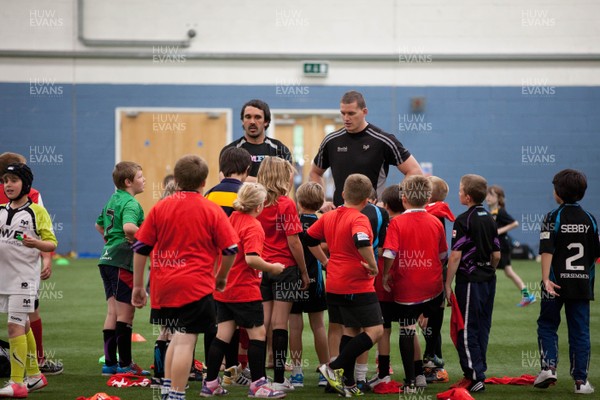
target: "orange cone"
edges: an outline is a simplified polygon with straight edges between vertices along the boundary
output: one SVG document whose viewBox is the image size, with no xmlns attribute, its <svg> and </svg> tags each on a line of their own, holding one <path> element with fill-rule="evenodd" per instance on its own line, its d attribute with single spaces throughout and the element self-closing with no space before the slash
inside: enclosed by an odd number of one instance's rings
<svg viewBox="0 0 600 400">
<path fill-rule="evenodd" d="M 141 334 L 137 333 L 132 333 L 132 342 L 146 342 L 146 340 Z"/>
</svg>

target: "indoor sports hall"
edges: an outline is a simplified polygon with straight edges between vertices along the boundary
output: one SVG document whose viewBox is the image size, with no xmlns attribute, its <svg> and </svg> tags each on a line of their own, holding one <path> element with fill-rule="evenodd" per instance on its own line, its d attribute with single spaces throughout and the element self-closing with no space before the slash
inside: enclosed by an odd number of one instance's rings
<svg viewBox="0 0 600 400">
<path fill-rule="evenodd" d="M 325 136 L 345 126 L 339 110 L 342 94 L 353 89 L 365 95 L 368 122 L 395 136 L 416 159 L 425 175 L 439 176 L 449 184 L 447 203 L 456 216 L 467 210 L 458 197 L 460 177 L 473 172 L 504 188 L 508 209 L 519 225 L 509 233 L 513 246 L 513 264 L 532 293 L 540 295 L 541 268 L 537 259 L 544 216 L 556 206 L 551 178 L 559 171 L 570 167 L 586 174 L 588 187 L 581 205 L 592 215 L 600 217 L 600 2 L 592 0 L 460 0 L 296 1 L 286 0 L 230 1 L 159 0 L 0 0 L 0 151 L 23 154 L 34 175 L 33 185 L 42 195 L 58 242 L 50 280 L 42 280 L 40 297 L 47 357 L 64 363 L 64 374 L 48 377 L 49 387 L 30 396 L 37 399 L 73 399 L 105 392 L 124 400 L 161 398 L 150 388 L 110 388 L 100 373 L 98 358 L 103 355 L 101 328 L 106 309 L 96 264 L 104 243 L 93 225 L 115 188 L 110 175 L 116 163 L 127 160 L 141 164 L 146 181 L 144 192 L 136 197 L 147 214 L 165 189 L 163 181 L 183 154 L 200 155 L 209 165 L 206 189 L 218 184 L 220 149 L 244 135 L 240 114 L 246 101 L 259 98 L 269 104 L 272 116 L 266 135 L 288 146 L 296 169 L 295 187 L 308 181 L 312 163 Z M 514 287 L 500 271 L 488 359 L 490 376 L 536 375 L 540 368 L 536 329 L 539 303 L 523 309 L 515 308 Z M 559 332 L 561 364 L 557 386 L 542 392 L 532 387 L 489 385 L 483 399 L 563 399 L 573 395 L 565 321 Z M 148 307 L 137 312 L 133 329 L 147 340 L 132 345 L 135 360 L 147 370 L 152 362 L 157 329 L 148 323 Z M 307 322 L 304 329 L 306 387 L 289 394 L 288 398 L 324 397 L 313 370 L 318 367 Z M 600 308 L 592 301 L 590 381 L 600 386 L 599 330 Z M 448 334 L 449 310 L 442 330 L 450 383 L 461 378 L 458 357 Z M 409 398 L 432 400 L 451 383 L 431 385 Z M 392 361 L 398 382 L 403 378 L 396 332 L 392 335 Z M 405 176 L 392 164 L 386 185 L 399 184 Z M 202 384 L 190 381 L 187 398 L 197 397 Z M 326 196 L 333 195 L 333 178 L 326 172 Z M 6 335 L 6 317 L 0 315 L 0 340 Z M 247 397 L 245 390 L 233 388 L 229 398 Z M 195 358 L 205 360 L 200 338 Z M 373 350 L 370 373 L 375 370 Z"/>
</svg>

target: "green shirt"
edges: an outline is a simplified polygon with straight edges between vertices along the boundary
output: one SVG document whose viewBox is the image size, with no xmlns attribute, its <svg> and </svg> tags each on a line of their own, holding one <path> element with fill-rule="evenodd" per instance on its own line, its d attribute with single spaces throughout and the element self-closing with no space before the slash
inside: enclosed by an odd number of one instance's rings
<svg viewBox="0 0 600 400">
<path fill-rule="evenodd" d="M 123 268 L 133 272 L 133 253 L 127 240 L 122 226 L 127 223 L 132 223 L 139 227 L 144 219 L 144 213 L 142 208 L 138 201 L 129 193 L 123 190 L 118 189 L 111 197 L 103 209 L 96 222 L 100 226 L 104 228 L 104 238 L 106 242 L 99 260 L 99 265 L 108 265 Z"/>
</svg>

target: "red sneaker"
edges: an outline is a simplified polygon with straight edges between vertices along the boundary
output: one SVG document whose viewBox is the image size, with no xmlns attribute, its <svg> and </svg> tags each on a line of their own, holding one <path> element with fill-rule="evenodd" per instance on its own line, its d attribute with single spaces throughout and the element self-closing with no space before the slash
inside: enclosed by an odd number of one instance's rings
<svg viewBox="0 0 600 400">
<path fill-rule="evenodd" d="M 22 384 L 16 383 L 12 381 L 8 381 L 4 387 L 0 389 L 0 398 L 28 398 L 28 393 L 27 387 L 23 382 Z"/>
</svg>

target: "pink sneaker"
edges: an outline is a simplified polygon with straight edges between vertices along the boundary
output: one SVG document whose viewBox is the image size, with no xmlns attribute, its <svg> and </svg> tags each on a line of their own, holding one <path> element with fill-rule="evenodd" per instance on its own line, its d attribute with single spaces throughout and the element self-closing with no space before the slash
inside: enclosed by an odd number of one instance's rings
<svg viewBox="0 0 600 400">
<path fill-rule="evenodd" d="M 8 381 L 4 387 L 0 389 L 0 398 L 28 398 L 28 393 L 27 386 L 24 384 L 19 384 L 12 381 Z"/>
<path fill-rule="evenodd" d="M 279 399 L 286 398 L 286 393 L 282 391 L 276 390 L 272 388 L 266 378 L 263 377 L 259 380 L 251 384 L 248 393 L 248 397 L 253 398 Z"/>
<path fill-rule="evenodd" d="M 536 299 L 535 295 L 532 294 L 526 297 L 522 297 L 521 301 L 516 305 L 519 307 L 525 307 L 536 301 Z"/>
</svg>

